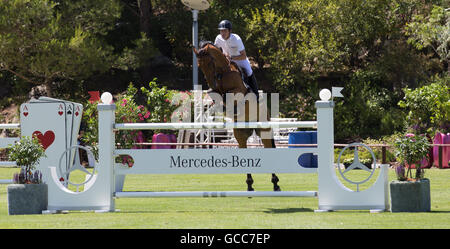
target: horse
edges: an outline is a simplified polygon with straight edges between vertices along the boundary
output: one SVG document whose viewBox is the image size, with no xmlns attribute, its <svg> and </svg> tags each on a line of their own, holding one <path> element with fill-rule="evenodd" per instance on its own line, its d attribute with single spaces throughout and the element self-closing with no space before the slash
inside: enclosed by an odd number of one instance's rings
<svg viewBox="0 0 450 249">
<path fill-rule="evenodd" d="M 242 72 L 237 65 L 237 64 L 227 59 L 227 58 L 220 49 L 210 42 L 205 42 L 199 50 L 193 48 L 194 52 L 197 56 L 198 66 L 204 74 L 206 82 L 211 89 L 208 93 L 214 92 L 224 96 L 226 93 L 241 94 L 246 97 L 250 94 L 255 94 L 244 84 Z M 233 129 L 234 136 L 238 143 L 238 148 L 247 148 L 247 140 L 253 134 L 253 130 L 260 137 L 265 148 L 276 148 L 272 130 L 271 128 L 264 129 L 242 128 Z M 245 101 L 245 111 L 241 113 L 239 119 L 242 121 L 249 122 L 250 118 L 250 114 L 255 117 L 254 113 L 250 113 L 250 105 L 249 101 Z M 279 184 L 278 186 L 279 179 L 274 172 L 272 175 L 271 181 L 273 184 L 273 191 L 281 191 Z M 252 185 L 254 181 L 251 174 L 247 174 L 246 182 L 248 191 L 254 191 Z M 231 112 L 226 112 L 228 117 L 232 119 L 235 123 L 238 119 L 237 110 L 235 109 L 232 116 L 229 116 Z M 257 108 L 255 109 L 258 115 L 260 111 L 260 106 L 256 104 Z M 268 115 L 265 120 L 261 120 L 257 114 L 258 121 L 268 121 Z M 261 132 L 264 132 L 264 136 L 261 138 Z M 256 100 L 255 96 L 252 100 Z"/>
</svg>

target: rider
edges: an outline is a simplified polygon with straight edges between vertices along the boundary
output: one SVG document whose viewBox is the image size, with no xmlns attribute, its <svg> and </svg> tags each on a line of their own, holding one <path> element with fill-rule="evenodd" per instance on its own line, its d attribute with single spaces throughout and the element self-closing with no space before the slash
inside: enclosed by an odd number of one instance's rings
<svg viewBox="0 0 450 249">
<path fill-rule="evenodd" d="M 220 34 L 216 37 L 215 41 L 215 45 L 220 48 L 221 48 L 226 57 L 231 61 L 235 62 L 238 66 L 242 68 L 247 76 L 247 82 L 250 87 L 255 94 L 257 99 L 259 99 L 258 88 L 257 82 L 249 61 L 246 55 L 245 48 L 241 39 L 237 34 L 231 33 L 232 25 L 230 21 L 226 20 L 222 20 L 218 26 L 219 31 L 220 29 Z"/>
</svg>

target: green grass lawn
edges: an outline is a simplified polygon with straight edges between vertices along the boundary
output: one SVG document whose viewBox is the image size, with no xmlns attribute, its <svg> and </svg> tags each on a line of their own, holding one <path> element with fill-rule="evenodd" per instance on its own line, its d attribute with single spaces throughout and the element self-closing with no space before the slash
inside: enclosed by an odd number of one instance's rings
<svg viewBox="0 0 450 249">
<path fill-rule="evenodd" d="M 347 228 L 354 229 L 358 228 L 391 229 L 401 228 L 405 229 L 450 228 L 450 170 L 428 169 L 425 176 L 431 180 L 431 212 L 425 213 L 376 213 L 372 214 L 367 211 L 341 211 L 325 213 L 313 213 L 318 207 L 318 200 L 312 197 L 302 198 L 275 198 L 271 197 L 249 198 L 131 198 L 116 200 L 116 208 L 121 211 L 113 213 L 73 212 L 49 215 L 24 215 L 8 216 L 7 211 L 7 200 L 6 191 L 7 185 L 0 185 L 0 228 L 172 228 L 215 228 L 219 229 L 234 228 L 252 229 L 277 228 L 281 229 L 290 228 Z M 187 191 L 246 190 L 245 175 L 129 175 L 126 180 L 124 191 Z M 280 174 L 280 185 L 283 190 L 317 190 L 317 174 Z M 255 182 L 254 186 L 256 190 L 271 190 L 270 174 L 254 175 Z M 19 172 L 18 168 L 0 168 L 0 179 L 10 178 L 14 172 Z M 389 170 L 389 179 L 394 180 L 394 170 Z M 356 171 L 356 175 L 365 173 Z"/>
</svg>

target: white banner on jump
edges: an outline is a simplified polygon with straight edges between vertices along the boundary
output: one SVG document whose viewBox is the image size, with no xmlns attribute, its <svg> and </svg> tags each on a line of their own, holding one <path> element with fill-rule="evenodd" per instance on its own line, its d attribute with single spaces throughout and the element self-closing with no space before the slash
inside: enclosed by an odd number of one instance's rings
<svg viewBox="0 0 450 249">
<path fill-rule="evenodd" d="M 115 155 L 128 155 L 132 157 L 134 161 L 134 165 L 130 168 L 126 167 L 116 167 L 115 172 L 120 175 L 127 174 L 225 174 L 248 173 L 316 173 L 318 168 L 310 168 L 304 167 L 299 164 L 299 157 L 304 153 L 317 153 L 317 148 L 288 148 L 284 149 L 270 148 L 262 148 L 240 149 L 221 148 L 219 149 L 186 149 L 182 150 L 166 149 L 120 149 L 115 151 Z"/>
</svg>

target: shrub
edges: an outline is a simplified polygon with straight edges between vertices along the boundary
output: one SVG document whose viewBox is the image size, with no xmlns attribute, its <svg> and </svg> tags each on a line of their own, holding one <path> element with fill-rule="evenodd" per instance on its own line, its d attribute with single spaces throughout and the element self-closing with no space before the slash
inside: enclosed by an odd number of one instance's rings
<svg viewBox="0 0 450 249">
<path fill-rule="evenodd" d="M 404 88 L 405 98 L 397 103 L 402 108 L 406 109 L 408 112 L 406 119 L 408 128 L 415 130 L 419 133 L 427 133 L 431 135 L 437 130 L 447 130 L 450 125 L 450 76 L 439 77 L 435 76 L 432 80 L 432 83 L 415 89 Z"/>
<path fill-rule="evenodd" d="M 125 93 L 117 97 L 118 101 L 115 102 L 116 108 L 116 112 L 115 123 L 133 123 L 146 122 L 150 117 L 151 113 L 142 105 L 136 104 L 135 97 L 137 93 L 137 90 L 131 82 Z M 83 113 L 83 123 L 85 124 L 85 128 L 82 132 L 83 134 L 81 138 L 84 144 L 89 145 L 92 149 L 94 156 L 98 159 L 98 113 L 97 109 L 98 101 L 91 103 L 88 101 L 85 106 L 86 107 Z M 116 133 L 116 143 L 119 143 L 121 148 L 131 148 L 133 143 L 140 137 L 142 137 L 142 132 L 138 131 L 127 131 L 121 131 Z"/>
<path fill-rule="evenodd" d="M 411 166 L 413 164 L 419 164 L 422 159 L 429 153 L 429 145 L 427 137 L 423 135 L 417 135 L 413 136 L 405 136 L 394 141 L 394 146 L 396 149 L 396 155 L 401 163 L 400 167 L 405 167 L 405 163 Z M 416 179 L 419 179 L 423 177 L 423 169 L 421 169 L 419 165 L 416 168 Z M 398 175 L 398 179 L 401 180 L 407 178 L 409 174 L 412 179 L 411 167 L 409 167 L 407 173 L 406 171 L 406 176 Z M 396 173 L 402 172 L 400 169 L 396 169 Z"/>
<path fill-rule="evenodd" d="M 174 111 L 182 104 L 174 100 L 178 92 L 173 90 L 168 90 L 166 86 L 160 87 L 158 85 L 155 77 L 149 84 L 149 89 L 142 87 L 140 89 L 146 98 L 145 108 L 151 112 L 151 114 L 147 121 L 150 122 L 155 122 L 162 123 L 171 122 Z M 154 130 L 155 133 L 161 132 L 166 133 L 173 133 L 173 130 Z"/>
<path fill-rule="evenodd" d="M 15 183 L 24 184 L 38 184 L 42 182 L 42 174 L 38 171 L 33 173 L 32 171 L 39 162 L 41 157 L 45 157 L 45 151 L 37 138 L 33 137 L 33 138 L 25 136 L 23 137 L 17 142 L 15 144 L 8 147 L 10 149 L 9 154 L 9 160 L 15 161 L 17 165 L 21 167 L 21 172 L 18 174 L 16 173 L 13 178 Z"/>
<path fill-rule="evenodd" d="M 179 105 L 172 105 L 172 100 L 178 91 L 169 90 L 165 87 L 159 88 L 155 79 L 149 83 L 150 90 L 144 87 L 140 89 L 146 98 L 146 103 L 140 103 L 138 100 L 139 91 L 131 82 L 126 91 L 122 94 L 116 97 L 117 101 L 115 102 L 116 108 L 115 123 L 132 123 L 155 122 L 170 122 L 173 112 Z M 82 137 L 82 141 L 86 144 L 92 147 L 95 157 L 98 158 L 98 115 L 97 108 L 98 102 L 91 103 L 87 102 L 83 115 L 83 122 L 85 126 Z M 163 132 L 167 132 L 170 130 L 154 130 L 146 132 L 130 130 L 122 131 L 116 133 L 116 142 L 119 143 L 121 148 L 132 148 L 135 142 L 144 142 L 148 139 L 144 137 L 151 137 L 152 133 Z"/>
<path fill-rule="evenodd" d="M 346 83 L 342 92 L 345 98 L 336 102 L 335 115 L 336 122 L 335 123 L 336 130 L 335 139 L 337 141 L 348 140 L 360 140 L 367 137 L 378 138 L 388 135 L 400 130 L 404 127 L 404 114 L 400 108 L 393 107 L 398 102 L 396 94 L 381 86 L 384 80 L 383 76 L 376 72 L 360 70 L 354 73 Z"/>
</svg>

